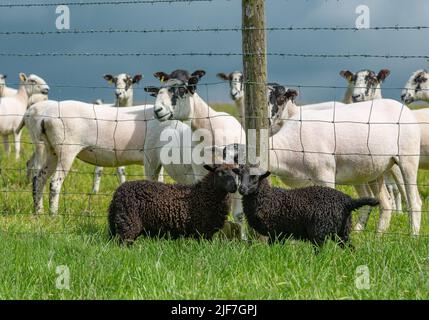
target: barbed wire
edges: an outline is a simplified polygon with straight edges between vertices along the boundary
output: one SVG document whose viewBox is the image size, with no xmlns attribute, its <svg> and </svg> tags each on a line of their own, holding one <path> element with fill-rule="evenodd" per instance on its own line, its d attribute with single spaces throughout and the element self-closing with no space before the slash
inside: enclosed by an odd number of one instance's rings
<svg viewBox="0 0 429 320">
<path fill-rule="evenodd" d="M 57 52 L 22 53 L 12 53 L 0 52 L 0 57 L 134 57 L 150 56 L 155 57 L 171 57 L 188 56 L 192 57 L 196 56 L 217 57 L 221 56 L 225 57 L 246 56 L 263 56 L 280 57 L 287 58 L 285 57 L 308 58 L 366 58 L 389 59 L 422 59 L 429 60 L 429 55 L 408 55 L 386 54 L 314 54 L 292 53 L 269 52 L 267 53 L 249 53 L 227 52 L 185 52 L 179 53 L 137 52 L 91 52 L 77 52 L 73 53 Z"/>
<path fill-rule="evenodd" d="M 86 85 L 76 84 L 56 83 L 48 82 L 49 87 L 58 88 L 68 88 L 83 89 L 94 90 L 101 89 L 112 90 L 113 87 L 110 85 Z M 306 88 L 315 89 L 347 89 L 350 88 L 346 85 L 322 85 L 295 83 L 287 83 L 283 84 L 279 83 L 279 85 L 282 85 L 286 87 Z M 205 86 L 216 86 L 228 84 L 228 81 L 222 81 L 204 82 L 200 82 L 196 85 L 200 87 Z M 243 86 L 247 84 L 252 85 L 264 85 L 268 88 L 274 84 L 271 82 L 267 82 L 263 83 L 251 81 L 242 81 Z M 383 86 L 382 90 L 396 90 L 413 89 L 408 87 L 391 87 Z M 151 85 L 134 84 L 133 88 L 138 91 L 151 86 Z M 8 82 L 6 87 L 11 86 L 20 86 L 20 82 Z M 176 85 L 168 86 L 161 83 L 159 87 L 180 87 L 180 85 Z M 359 89 L 366 89 L 366 86 L 354 86 L 354 88 Z M 418 89 L 424 91 L 429 91 L 429 89 L 423 88 Z M 4 87 L 0 84 L 0 88 Z M 0 97 L 0 101 L 1 99 L 4 97 Z M 107 105 L 108 103 L 104 103 Z"/>
<path fill-rule="evenodd" d="M 200 2 L 198 3 L 207 2 L 213 2 L 213 0 L 118 0 L 116 1 L 92 1 L 70 2 L 41 3 L 14 3 L 0 4 L 0 8 L 22 8 L 45 7 L 55 7 L 63 5 L 68 6 L 81 6 L 79 7 L 87 6 L 91 6 L 124 5 L 129 5 L 146 4 L 150 5 L 155 4 L 168 4 L 185 3 L 189 3 Z"/>
<path fill-rule="evenodd" d="M 355 31 L 385 31 L 418 30 L 428 30 L 429 26 L 397 26 L 388 26 L 372 27 L 363 29 L 354 27 L 282 27 L 254 28 L 231 27 L 227 28 L 202 28 L 198 27 L 194 28 L 180 28 L 136 29 L 93 29 L 81 30 L 77 29 L 69 30 L 39 31 L 0 31 L 0 35 L 6 36 L 13 35 L 38 35 L 42 36 L 51 35 L 63 35 L 98 34 L 113 34 L 117 33 L 122 34 L 126 34 L 169 33 L 183 33 L 206 32 L 220 33 L 227 32 L 258 31 L 265 31 L 269 32 L 282 31 Z"/>
</svg>

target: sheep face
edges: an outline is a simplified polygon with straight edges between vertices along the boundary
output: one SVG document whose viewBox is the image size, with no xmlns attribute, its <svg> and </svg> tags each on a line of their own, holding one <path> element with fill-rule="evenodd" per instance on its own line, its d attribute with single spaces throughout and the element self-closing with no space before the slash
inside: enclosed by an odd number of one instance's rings
<svg viewBox="0 0 429 320">
<path fill-rule="evenodd" d="M 228 165 L 225 164 L 221 165 L 214 165 L 212 166 L 208 165 L 204 165 L 204 168 L 210 172 L 212 172 L 214 176 L 214 189 L 228 193 L 235 193 L 237 190 L 236 176 L 232 169 L 236 168 L 232 165 Z"/>
<path fill-rule="evenodd" d="M 279 120 L 285 119 L 284 113 L 288 107 L 288 103 L 294 103 L 295 99 L 298 95 L 297 91 L 293 89 L 289 89 L 276 83 L 268 84 L 267 90 L 268 100 L 268 106 L 270 118 L 270 125 L 276 121 Z"/>
<path fill-rule="evenodd" d="M 368 101 L 376 99 L 381 96 L 381 83 L 387 78 L 390 73 L 390 71 L 386 69 L 382 69 L 378 74 L 370 70 L 362 70 L 356 73 L 346 70 L 341 71 L 340 75 L 348 81 L 349 89 L 351 92 L 351 96 L 353 103 Z"/>
<path fill-rule="evenodd" d="M 27 77 L 23 72 L 19 75 L 21 84 L 24 84 L 28 95 L 30 97 L 34 95 L 43 95 L 47 96 L 49 92 L 50 88 L 42 78 L 36 75 L 32 74 L 31 75 Z"/>
<path fill-rule="evenodd" d="M 410 78 L 406 84 L 402 92 L 401 99 L 404 103 L 409 104 L 415 101 L 419 101 L 420 100 L 429 102 L 429 73 L 425 70 L 418 70 L 412 74 Z"/>
<path fill-rule="evenodd" d="M 237 101 L 243 98 L 244 96 L 243 74 L 239 71 L 235 71 L 227 75 L 225 73 L 221 73 L 217 74 L 217 77 L 221 79 L 221 80 L 228 81 L 230 86 L 230 95 L 232 100 Z"/>
<path fill-rule="evenodd" d="M 154 112 L 155 110 L 155 116 L 161 121 L 174 120 L 185 121 L 191 119 L 194 113 L 194 102 L 193 98 L 200 78 L 206 73 L 201 70 L 195 71 L 191 76 L 185 71 L 181 70 L 177 70 L 170 75 L 160 72 L 156 73 L 155 77 L 159 78 L 162 82 L 167 81 L 166 86 L 160 89 L 152 87 L 144 90 L 153 93 L 157 91 Z"/>
<path fill-rule="evenodd" d="M 119 105 L 125 104 L 128 100 L 133 99 L 133 85 L 138 83 L 142 80 L 142 75 L 138 74 L 133 77 L 127 74 L 122 73 L 116 76 L 113 76 L 109 74 L 103 76 L 106 81 L 111 84 L 114 84 L 116 89 L 115 94 Z"/>
<path fill-rule="evenodd" d="M 235 173 L 239 176 L 239 193 L 244 196 L 248 195 L 253 194 L 259 189 L 260 182 L 267 178 L 271 173 L 258 167 L 253 167 L 246 165 L 242 165 L 238 168 L 234 168 L 233 171 Z"/>
</svg>

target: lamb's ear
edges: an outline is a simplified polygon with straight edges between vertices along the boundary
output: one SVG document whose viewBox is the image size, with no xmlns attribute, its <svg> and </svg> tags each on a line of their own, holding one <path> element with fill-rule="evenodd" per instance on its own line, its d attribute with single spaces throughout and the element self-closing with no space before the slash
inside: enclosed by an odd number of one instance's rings
<svg viewBox="0 0 429 320">
<path fill-rule="evenodd" d="M 160 80 L 160 82 L 164 82 L 169 80 L 170 79 L 169 75 L 164 72 L 156 72 L 155 74 L 154 72 L 154 77 Z"/>
<path fill-rule="evenodd" d="M 298 91 L 294 89 L 288 89 L 285 94 L 286 98 L 288 98 L 290 100 L 294 101 L 295 99 L 298 95 Z"/>
<path fill-rule="evenodd" d="M 187 90 L 188 89 L 191 94 L 194 94 L 196 91 L 197 86 L 196 86 L 200 78 L 193 76 L 188 80 Z"/>
<path fill-rule="evenodd" d="M 198 80 L 202 78 L 206 73 L 204 70 L 198 70 L 194 72 L 190 75 L 193 77 L 199 78 L 198 79 Z"/>
<path fill-rule="evenodd" d="M 354 75 L 351 71 L 347 70 L 342 70 L 341 72 L 340 70 L 340 75 L 345 79 L 350 82 L 352 79 Z"/>
<path fill-rule="evenodd" d="M 134 76 L 132 82 L 135 84 L 140 82 L 143 78 L 144 77 L 140 74 L 138 74 Z"/>
<path fill-rule="evenodd" d="M 107 74 L 102 77 L 110 84 L 112 84 L 116 81 L 114 81 L 114 76 L 110 74 Z"/>
<path fill-rule="evenodd" d="M 24 73 L 20 73 L 19 76 L 20 81 L 24 82 L 27 81 L 27 75 Z"/>
<path fill-rule="evenodd" d="M 386 69 L 381 69 L 383 70 L 380 70 L 377 76 L 378 80 L 381 82 L 383 82 L 390 74 L 391 73 L 390 70 Z"/>
<path fill-rule="evenodd" d="M 271 175 L 271 172 L 269 171 L 267 171 L 259 177 L 259 179 L 260 181 L 266 178 Z"/>
<path fill-rule="evenodd" d="M 206 164 L 206 165 L 203 166 L 205 169 L 211 172 L 215 172 L 217 167 L 216 165 L 211 166 Z"/>
<path fill-rule="evenodd" d="M 151 96 L 156 97 L 158 93 L 160 90 L 160 88 L 155 87 L 151 86 L 150 87 L 146 87 L 145 86 L 144 91 L 149 93 Z"/>
<path fill-rule="evenodd" d="M 231 79 L 231 77 L 230 76 L 225 74 L 226 73 L 218 73 L 217 76 L 220 79 L 226 81 L 230 81 Z"/>
</svg>

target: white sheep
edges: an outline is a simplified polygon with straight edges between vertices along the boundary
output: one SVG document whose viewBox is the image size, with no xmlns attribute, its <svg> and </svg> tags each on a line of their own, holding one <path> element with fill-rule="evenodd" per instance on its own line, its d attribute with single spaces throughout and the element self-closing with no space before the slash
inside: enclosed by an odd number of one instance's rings
<svg viewBox="0 0 429 320">
<path fill-rule="evenodd" d="M 213 145 L 224 146 L 236 143 L 245 143 L 246 139 L 245 133 L 240 123 L 235 117 L 223 112 L 218 112 L 213 109 L 200 97 L 196 91 L 196 86 L 200 78 L 206 74 L 201 70 L 196 71 L 190 75 L 187 71 L 181 70 L 177 70 L 169 74 L 158 72 L 154 76 L 163 81 L 167 81 L 165 87 L 161 88 L 155 88 L 153 87 L 145 89 L 156 95 L 155 110 L 156 117 L 162 122 L 172 119 L 182 121 L 190 121 L 193 132 L 201 132 L 207 134 L 203 142 L 199 145 L 202 151 L 206 148 L 210 149 Z M 233 213 L 234 221 L 240 224 L 242 232 L 242 238 L 246 239 L 246 233 L 242 226 L 243 214 L 242 210 L 241 197 L 237 192 L 234 197 L 233 202 Z M 203 162 L 196 165 L 194 163 L 194 173 L 200 176 L 204 175 Z"/>
<path fill-rule="evenodd" d="M 381 210 L 378 231 L 383 232 L 387 230 L 391 217 L 390 200 L 384 182 L 383 174 L 395 164 L 399 166 L 403 177 L 410 210 L 412 233 L 416 235 L 419 233 L 421 218 L 421 203 L 416 184 L 420 146 L 420 129 L 412 112 L 405 106 L 393 100 L 384 99 L 344 106 L 335 110 L 331 109 L 306 112 L 296 106 L 294 101 L 297 91 L 288 89 L 285 95 L 287 102 L 287 108 L 293 108 L 296 115 L 286 121 L 280 132 L 270 138 L 270 168 L 289 186 L 302 186 L 308 184 L 319 184 L 333 187 L 337 184 L 354 184 L 360 196 L 366 196 L 361 187 L 374 181 L 379 184 L 372 190 L 381 203 Z M 356 228 L 363 229 L 369 216 L 363 212 Z"/>
<path fill-rule="evenodd" d="M 19 89 L 13 95 L 0 98 L 0 118 L 2 119 L 0 122 L 0 133 L 2 136 L 6 154 L 9 155 L 10 151 L 9 146 L 9 136 L 14 135 L 15 153 L 15 157 L 17 161 L 20 156 L 20 148 L 21 134 L 20 125 L 22 121 L 24 113 L 25 113 L 30 102 L 31 97 L 36 96 L 33 101 L 41 100 L 45 100 L 49 91 L 49 87 L 43 79 L 33 74 L 27 77 L 24 73 L 19 73 L 20 84 Z M 3 82 L 5 78 L 3 75 Z"/>
<path fill-rule="evenodd" d="M 122 73 L 116 76 L 109 74 L 104 75 L 103 77 L 109 84 L 113 84 L 115 87 L 115 92 L 116 100 L 113 106 L 118 107 L 130 107 L 134 105 L 133 96 L 133 86 L 141 81 L 143 75 L 138 74 L 133 77 L 124 73 Z M 103 167 L 97 166 L 94 171 L 93 188 L 93 193 L 98 193 L 99 191 L 103 169 Z M 117 167 L 117 173 L 121 184 L 126 181 L 125 174 L 125 167 Z M 102 101 L 99 101 L 94 104 L 103 104 Z"/>
<path fill-rule="evenodd" d="M 97 105 L 74 101 L 46 101 L 34 105 L 28 110 L 24 118 L 32 139 L 36 146 L 36 168 L 33 180 L 33 192 L 35 212 L 39 213 L 43 211 L 43 190 L 47 180 L 51 177 L 49 202 L 51 214 L 57 214 L 60 190 L 75 158 L 91 164 L 106 167 L 115 167 L 133 164 L 144 164 L 146 178 L 150 180 L 157 179 L 162 166 L 173 179 L 181 183 L 189 184 L 194 182 L 195 178 L 191 164 L 162 163 L 161 154 L 164 146 L 180 150 L 181 156 L 183 151 L 181 140 L 182 135 L 191 135 L 189 127 L 177 121 L 170 121 L 162 123 L 154 119 L 154 111 L 153 106 L 142 106 L 114 108 L 108 105 Z M 165 129 L 173 133 L 171 141 L 160 139 Z"/>
</svg>

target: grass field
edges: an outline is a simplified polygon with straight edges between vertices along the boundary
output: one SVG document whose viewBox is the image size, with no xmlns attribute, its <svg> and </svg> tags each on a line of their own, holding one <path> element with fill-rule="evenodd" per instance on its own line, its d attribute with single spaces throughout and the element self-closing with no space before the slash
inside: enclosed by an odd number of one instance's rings
<svg viewBox="0 0 429 320">
<path fill-rule="evenodd" d="M 256 240 L 250 243 L 217 239 L 211 242 L 187 240 L 153 240 L 141 238 L 130 248 L 124 248 L 109 242 L 106 227 L 106 214 L 111 195 L 118 185 L 114 169 L 106 169 L 101 184 L 101 195 L 90 195 L 93 167 L 79 161 L 75 162 L 72 173 L 67 178 L 61 199 L 60 216 L 55 218 L 44 215 L 36 218 L 32 214 L 31 186 L 26 180 L 24 167 L 32 149 L 31 145 L 25 144 L 22 160 L 16 163 L 12 157 L 5 159 L 2 151 L 0 187 L 0 299 L 213 299 L 429 299 L 429 223 L 426 212 L 423 217 L 422 237 L 416 238 L 409 237 L 408 219 L 406 214 L 394 214 L 390 230 L 391 234 L 380 236 L 374 234 L 377 210 L 371 217 L 367 232 L 352 235 L 352 242 L 357 250 L 342 250 L 333 243 L 329 242 L 317 256 L 309 243 L 289 241 L 285 244 L 269 246 Z M 126 168 L 129 180 L 142 178 L 142 167 L 132 166 Z M 422 172 L 418 183 L 429 185 L 429 175 Z M 362 282 L 365 275 L 360 270 L 369 271 L 369 282 Z M 343 187 L 343 191 L 355 196 L 351 188 Z M 420 188 L 422 195 L 428 196 L 427 188 Z M 69 289 L 64 280 L 69 272 Z M 423 210 L 429 210 L 426 200 Z M 274 178 L 272 183 L 279 185 L 279 181 Z M 29 141 L 28 134 L 22 139 Z M 369 284 L 362 288 L 361 283 Z M 224 110 L 230 107 L 222 106 Z"/>
</svg>

